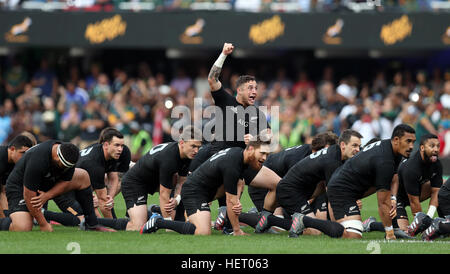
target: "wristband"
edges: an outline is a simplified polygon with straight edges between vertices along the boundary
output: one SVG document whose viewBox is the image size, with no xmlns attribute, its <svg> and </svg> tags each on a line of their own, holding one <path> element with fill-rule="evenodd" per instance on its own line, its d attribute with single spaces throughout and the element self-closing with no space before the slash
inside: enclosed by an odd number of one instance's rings
<svg viewBox="0 0 450 274">
<path fill-rule="evenodd" d="M 395 195 L 391 195 L 391 200 L 397 201 L 397 199 Z"/>
<path fill-rule="evenodd" d="M 181 195 L 177 195 L 175 198 L 177 205 L 178 206 L 181 200 Z"/>
<path fill-rule="evenodd" d="M 215 61 L 214 66 L 216 66 L 220 68 L 222 68 L 224 62 L 227 56 L 228 55 L 226 55 L 222 53 L 221 53 L 217 60 Z"/>
</svg>

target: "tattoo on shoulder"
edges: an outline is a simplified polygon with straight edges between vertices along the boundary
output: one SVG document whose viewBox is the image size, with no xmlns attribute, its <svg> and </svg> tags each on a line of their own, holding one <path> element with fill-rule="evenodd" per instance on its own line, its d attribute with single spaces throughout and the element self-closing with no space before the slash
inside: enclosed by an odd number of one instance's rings
<svg viewBox="0 0 450 274">
<path fill-rule="evenodd" d="M 208 78 L 218 80 L 221 70 L 221 68 L 214 65 L 213 65 L 209 73 Z"/>
</svg>

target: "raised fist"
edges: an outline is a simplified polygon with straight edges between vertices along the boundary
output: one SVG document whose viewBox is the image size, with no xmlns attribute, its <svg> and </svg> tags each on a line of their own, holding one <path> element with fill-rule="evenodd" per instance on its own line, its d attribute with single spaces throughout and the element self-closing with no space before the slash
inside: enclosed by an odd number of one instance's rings
<svg viewBox="0 0 450 274">
<path fill-rule="evenodd" d="M 230 43 L 224 43 L 223 49 L 222 52 L 224 55 L 228 55 L 231 54 L 234 48 L 234 46 Z"/>
</svg>

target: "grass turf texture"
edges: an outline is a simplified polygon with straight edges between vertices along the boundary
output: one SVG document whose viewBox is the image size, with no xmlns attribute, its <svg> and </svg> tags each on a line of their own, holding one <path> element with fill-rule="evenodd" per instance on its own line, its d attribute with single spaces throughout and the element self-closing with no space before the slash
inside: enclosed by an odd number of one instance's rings
<svg viewBox="0 0 450 274">
<path fill-rule="evenodd" d="M 363 233 L 363 240 L 333 239 L 325 235 L 315 236 L 301 236 L 295 239 L 287 237 L 287 231 L 279 234 L 255 234 L 250 226 L 242 229 L 251 236 L 239 237 L 227 236 L 218 231 L 212 230 L 212 236 L 201 236 L 183 235 L 173 232 L 167 232 L 162 229 L 152 234 L 141 235 L 137 232 L 129 232 L 123 231 L 112 233 L 90 232 L 79 231 L 77 227 L 54 226 L 54 233 L 40 232 L 38 227 L 34 227 L 32 232 L 0 232 L 0 253 L 5 254 L 70 254 L 78 251 L 82 254 L 369 254 L 373 253 L 390 254 L 449 254 L 450 246 L 450 238 L 442 239 L 432 242 L 423 242 L 419 236 L 414 240 L 408 240 L 384 241 L 384 233 L 380 232 Z M 363 199 L 362 219 L 372 216 L 379 218 L 377 208 L 376 194 Z M 125 206 L 122 196 L 118 195 L 115 201 L 116 214 L 120 218 L 125 215 Z M 243 212 L 249 210 L 253 205 L 246 192 L 242 196 Z M 216 218 L 218 205 L 216 200 L 211 206 L 212 218 Z M 149 196 L 149 203 L 158 203 L 158 196 Z M 55 204 L 51 201 L 48 208 L 57 212 Z M 428 201 L 423 204 L 424 211 L 428 206 Z"/>
</svg>

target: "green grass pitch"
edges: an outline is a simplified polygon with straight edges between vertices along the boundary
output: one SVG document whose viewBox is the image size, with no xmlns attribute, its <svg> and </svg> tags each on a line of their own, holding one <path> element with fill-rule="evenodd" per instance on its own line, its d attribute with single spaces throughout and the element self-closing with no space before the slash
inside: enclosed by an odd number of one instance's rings
<svg viewBox="0 0 450 274">
<path fill-rule="evenodd" d="M 242 229 L 251 236 L 237 237 L 224 235 L 220 232 L 212 230 L 212 236 L 203 236 L 181 235 L 177 233 L 160 230 L 154 234 L 141 235 L 137 232 L 125 232 L 107 233 L 79 231 L 77 227 L 54 226 L 54 233 L 40 232 L 38 227 L 34 227 L 33 232 L 0 232 L 0 254 L 70 254 L 74 253 L 89 254 L 372 254 L 376 253 L 387 254 L 450 254 L 450 238 L 440 239 L 433 242 L 424 242 L 418 237 L 414 240 L 399 240 L 387 242 L 383 240 L 384 233 L 379 232 L 363 233 L 363 240 L 333 239 L 325 235 L 315 236 L 301 236 L 295 239 L 287 237 L 287 231 L 279 234 L 255 234 L 250 226 Z M 362 217 L 376 216 L 379 220 L 376 203 L 376 194 L 363 199 Z M 122 196 L 118 195 L 115 202 L 116 215 L 122 218 L 125 214 L 125 206 Z M 246 191 L 242 198 L 243 210 L 247 211 L 253 206 Z M 216 218 L 218 205 L 216 200 L 211 207 L 213 218 Z M 149 204 L 158 202 L 158 196 L 149 196 Z M 56 206 L 51 200 L 49 205 L 50 209 L 55 210 Z M 426 201 L 423 205 L 426 210 L 428 205 Z"/>
</svg>

